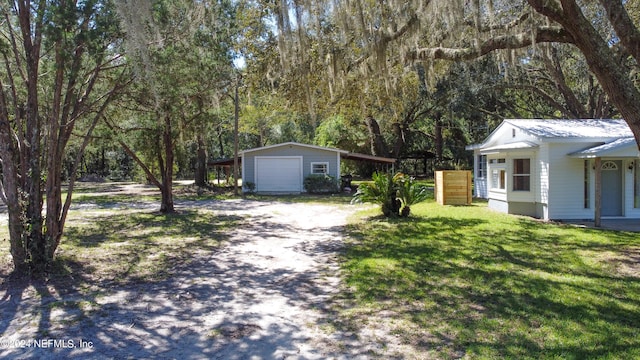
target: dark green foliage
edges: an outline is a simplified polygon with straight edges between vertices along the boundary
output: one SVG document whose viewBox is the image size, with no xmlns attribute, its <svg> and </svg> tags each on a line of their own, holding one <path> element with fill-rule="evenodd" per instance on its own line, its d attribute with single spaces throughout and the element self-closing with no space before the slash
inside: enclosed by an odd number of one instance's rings
<svg viewBox="0 0 640 360">
<path fill-rule="evenodd" d="M 333 177 L 329 175 L 323 174 L 313 174 L 306 177 L 303 182 L 304 188 L 307 192 L 312 193 L 335 193 L 339 191 L 338 181 Z"/>
<path fill-rule="evenodd" d="M 256 185 L 255 183 L 250 181 L 246 181 L 243 186 L 249 193 L 253 193 L 255 191 Z"/>
<path fill-rule="evenodd" d="M 381 210 L 386 217 L 395 217 L 397 216 L 408 217 L 410 213 L 410 206 L 427 199 L 428 195 L 426 187 L 415 182 L 414 178 L 402 173 L 390 174 L 373 173 L 372 182 L 361 184 L 355 194 L 352 202 L 363 202 L 376 203 L 381 205 Z"/>
<path fill-rule="evenodd" d="M 400 216 L 407 217 L 410 213 L 410 206 L 425 200 L 431 195 L 427 190 L 426 186 L 416 183 L 414 178 L 400 173 L 398 173 L 394 178 L 395 185 L 397 189 L 397 199 L 401 202 L 402 206 Z"/>
</svg>

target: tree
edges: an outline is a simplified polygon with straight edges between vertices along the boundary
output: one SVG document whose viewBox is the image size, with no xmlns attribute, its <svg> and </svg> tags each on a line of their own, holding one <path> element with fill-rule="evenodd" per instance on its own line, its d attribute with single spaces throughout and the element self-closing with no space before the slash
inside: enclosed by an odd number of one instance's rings
<svg viewBox="0 0 640 360">
<path fill-rule="evenodd" d="M 110 2 L 95 0 L 78 3 L 65 1 L 53 2 L 18 0 L 0 6 L 3 19 L 0 37 L 0 50 L 4 67 L 0 75 L 0 158 L 2 173 L 0 184 L 0 199 L 8 205 L 10 243 L 13 264 L 17 272 L 45 272 L 52 261 L 62 236 L 74 186 L 78 160 L 71 172 L 66 199 L 62 200 L 62 175 L 63 161 L 70 138 L 75 130 L 84 132 L 84 139 L 77 151 L 76 160 L 80 159 L 88 143 L 92 131 L 120 90 L 126 84 L 121 69 L 122 64 L 118 51 L 119 30 Z M 43 207 L 47 208 L 43 219 Z"/>
<path fill-rule="evenodd" d="M 143 170 L 148 180 L 159 188 L 162 196 L 160 210 L 164 213 L 174 212 L 173 191 L 174 163 L 177 143 L 183 136 L 187 128 L 193 129 L 192 134 L 201 134 L 205 127 L 201 123 L 206 120 L 207 109 L 215 105 L 215 100 L 221 92 L 231 89 L 232 62 L 230 48 L 233 26 L 233 5 L 227 1 L 159 1 L 135 1 L 119 3 L 119 12 L 127 33 L 128 58 L 137 65 L 137 88 L 131 95 L 135 108 L 126 127 L 110 122 L 110 127 L 129 133 L 135 131 L 143 133 L 132 139 L 138 142 L 137 149 L 122 138 L 118 140 Z M 196 140 L 199 145 L 201 164 L 205 138 L 201 137 Z M 155 165 L 157 172 L 152 171 Z"/>
<path fill-rule="evenodd" d="M 627 10 L 628 3 L 621 0 L 604 0 L 585 2 L 573 0 L 528 0 L 524 3 L 497 0 L 453 1 L 410 1 L 398 7 L 395 1 L 365 4 L 360 0 L 333 7 L 334 18 L 337 25 L 339 38 L 343 39 L 342 48 L 357 47 L 351 52 L 360 55 L 354 59 L 344 56 L 339 60 L 347 63 L 347 69 L 364 64 L 382 73 L 387 71 L 389 63 L 401 62 L 410 64 L 417 61 L 430 62 L 440 59 L 454 61 L 472 60 L 493 52 L 505 50 L 505 60 L 515 61 L 514 50 L 527 48 L 544 43 L 562 43 L 574 45 L 583 55 L 586 63 L 611 101 L 628 124 L 640 147 L 640 92 L 634 81 L 633 75 L 640 62 L 640 32 L 637 27 L 637 21 L 632 18 Z M 310 11 L 311 23 L 315 21 L 314 12 Z"/>
</svg>

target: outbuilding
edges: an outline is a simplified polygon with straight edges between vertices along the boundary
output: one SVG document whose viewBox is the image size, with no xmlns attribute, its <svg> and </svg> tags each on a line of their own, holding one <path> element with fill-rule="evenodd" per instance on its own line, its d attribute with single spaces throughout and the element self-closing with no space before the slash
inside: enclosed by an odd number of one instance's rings
<svg viewBox="0 0 640 360">
<path fill-rule="evenodd" d="M 240 153 L 242 160 L 242 175 L 244 192 L 248 190 L 248 184 L 253 184 L 257 193 L 299 193 L 304 191 L 303 184 L 304 178 L 312 174 L 327 175 L 340 179 L 340 171 L 341 155 L 349 151 L 292 142 L 272 145 L 245 150 Z"/>
<path fill-rule="evenodd" d="M 304 192 L 304 179 L 311 174 L 318 174 L 331 176 L 337 180 L 352 177 L 348 174 L 342 178 L 341 173 L 341 160 L 347 160 L 375 164 L 376 168 L 386 171 L 393 171 L 396 159 L 352 152 L 339 149 L 299 143 L 295 142 L 282 143 L 244 150 L 239 152 L 237 160 L 241 167 L 241 176 L 243 183 L 243 192 L 255 192 L 277 194 L 288 194 Z M 230 175 L 235 162 L 233 158 L 226 158 L 208 162 L 209 168 L 224 168 L 226 174 Z"/>
<path fill-rule="evenodd" d="M 612 218 L 640 218 L 640 152 L 630 129 L 624 120 L 573 120 L 509 119 L 504 121 L 480 144 L 471 145 L 466 148 L 474 151 L 474 181 L 475 197 L 488 199 L 488 207 L 505 213 L 527 215 L 547 220 Z"/>
</svg>

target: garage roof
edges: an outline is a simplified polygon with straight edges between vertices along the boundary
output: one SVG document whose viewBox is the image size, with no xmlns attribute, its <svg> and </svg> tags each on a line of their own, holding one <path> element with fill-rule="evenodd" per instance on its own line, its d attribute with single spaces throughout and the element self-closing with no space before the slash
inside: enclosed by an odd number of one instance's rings
<svg viewBox="0 0 640 360">
<path fill-rule="evenodd" d="M 281 147 L 292 145 L 320 150 L 332 151 L 342 153 L 348 153 L 348 151 L 339 149 L 319 146 L 299 143 L 295 142 L 287 142 L 285 143 L 275 144 L 262 147 L 254 148 L 245 150 L 240 152 L 242 154 L 255 151 L 259 151 L 272 148 Z"/>
<path fill-rule="evenodd" d="M 341 158 L 345 159 L 385 164 L 394 164 L 397 159 L 351 152 L 344 150 L 333 148 L 323 147 L 314 145 L 304 144 L 293 142 L 283 143 L 277 144 L 245 150 L 240 152 L 239 163 L 241 163 L 242 155 L 246 153 L 261 150 L 289 145 L 294 145 L 316 149 L 323 150 L 334 151 L 340 154 Z M 234 158 L 227 158 L 225 159 L 221 159 L 208 162 L 208 166 L 232 166 L 234 163 Z"/>
</svg>

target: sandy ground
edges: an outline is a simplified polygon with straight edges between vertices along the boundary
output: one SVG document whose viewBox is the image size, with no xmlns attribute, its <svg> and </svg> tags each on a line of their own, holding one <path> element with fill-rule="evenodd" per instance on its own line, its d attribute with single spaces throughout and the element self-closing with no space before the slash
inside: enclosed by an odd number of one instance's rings
<svg viewBox="0 0 640 360">
<path fill-rule="evenodd" d="M 177 266 L 172 277 L 161 282 L 114 286 L 87 297 L 73 291 L 66 292 L 44 286 L 38 295 L 32 288 L 0 287 L 0 358 L 77 359 L 284 359 L 371 358 L 384 352 L 380 344 L 331 327 L 331 299 L 337 294 L 340 284 L 337 255 L 343 245 L 342 228 L 348 216 L 357 209 L 351 206 L 336 206 L 231 200 L 214 203 L 220 214 L 245 216 L 245 220 L 227 244 L 217 251 L 203 250 L 194 252 L 194 261 L 188 266 Z M 179 208 L 203 205 L 196 202 L 177 203 Z"/>
</svg>

